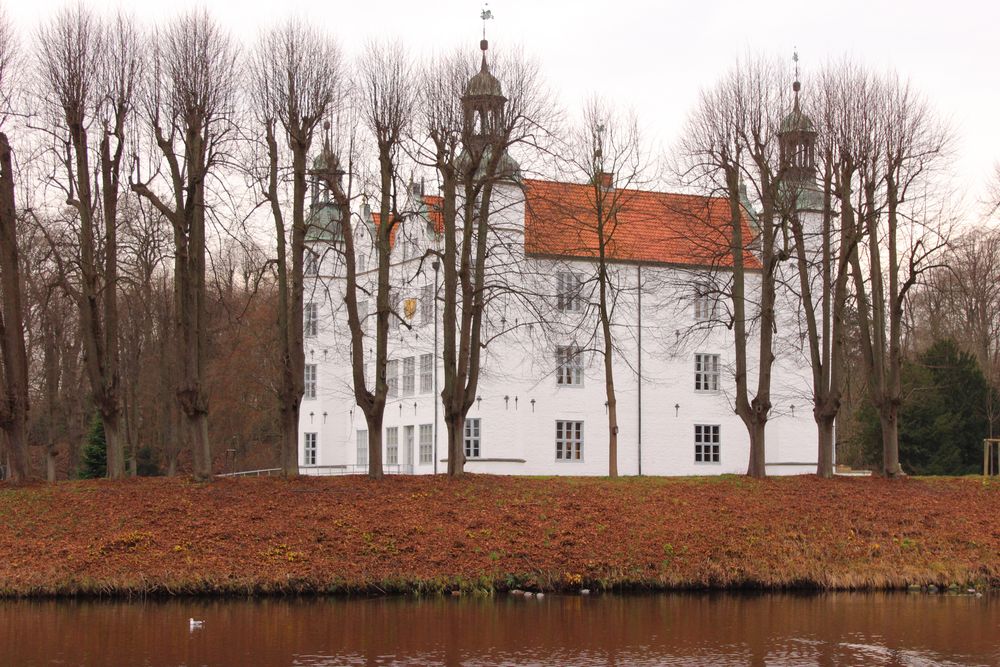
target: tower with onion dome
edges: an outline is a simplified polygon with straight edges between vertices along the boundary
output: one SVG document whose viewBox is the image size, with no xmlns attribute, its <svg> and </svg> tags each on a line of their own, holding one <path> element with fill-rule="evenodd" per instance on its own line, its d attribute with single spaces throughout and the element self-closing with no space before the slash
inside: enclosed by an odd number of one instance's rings
<svg viewBox="0 0 1000 667">
<path fill-rule="evenodd" d="M 477 175 L 481 175 L 488 167 L 494 150 L 498 149 L 503 151 L 493 176 L 502 179 L 517 179 L 520 171 L 519 165 L 507 152 L 507 127 L 505 113 L 507 99 L 504 95 L 500 81 L 491 73 L 487 58 L 488 42 L 484 37 L 479 44 L 482 54 L 480 69 L 468 82 L 461 98 L 463 113 L 462 141 L 464 150 L 459 159 L 459 167 L 464 171 L 475 163 Z"/>
<path fill-rule="evenodd" d="M 779 176 L 789 197 L 793 199 L 795 212 L 817 211 L 823 202 L 817 187 L 816 146 L 817 133 L 812 120 L 802 110 L 800 104 L 800 95 L 801 85 L 798 72 L 798 57 L 797 52 L 794 57 L 796 64 L 796 75 L 793 84 L 793 107 L 790 113 L 784 117 L 779 128 L 779 155 L 780 165 Z"/>
</svg>

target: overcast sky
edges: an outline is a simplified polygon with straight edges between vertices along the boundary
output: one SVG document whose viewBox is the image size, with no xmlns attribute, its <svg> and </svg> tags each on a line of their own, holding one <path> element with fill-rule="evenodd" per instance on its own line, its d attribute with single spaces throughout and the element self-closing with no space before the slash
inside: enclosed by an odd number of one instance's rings
<svg viewBox="0 0 1000 667">
<path fill-rule="evenodd" d="M 1000 7 L 997 2 L 846 0 L 815 2 L 705 0 L 663 1 L 622 0 L 559 2 L 544 0 L 493 0 L 488 5 L 494 16 L 486 30 L 493 46 L 518 45 L 540 61 L 544 74 L 569 109 L 595 91 L 636 109 L 649 138 L 669 149 L 702 88 L 710 85 L 747 50 L 769 52 L 789 59 L 797 46 L 804 75 L 828 60 L 848 55 L 876 67 L 892 67 L 911 79 L 953 125 L 958 135 L 956 170 L 972 201 L 980 197 L 983 184 L 1000 156 L 1000 72 L 997 41 Z M 160 0 L 90 0 L 93 7 L 127 8 L 147 23 L 167 19 L 190 7 L 204 6 L 249 45 L 260 27 L 293 13 L 326 25 L 341 41 L 348 53 L 356 52 L 368 37 L 398 37 L 418 52 L 465 45 L 475 53 L 482 27 L 479 15 L 483 3 L 466 0 L 397 1 L 359 0 L 207 0 L 200 2 Z M 63 5 L 63 0 L 5 0 L 6 10 L 26 37 L 38 21 Z"/>
</svg>

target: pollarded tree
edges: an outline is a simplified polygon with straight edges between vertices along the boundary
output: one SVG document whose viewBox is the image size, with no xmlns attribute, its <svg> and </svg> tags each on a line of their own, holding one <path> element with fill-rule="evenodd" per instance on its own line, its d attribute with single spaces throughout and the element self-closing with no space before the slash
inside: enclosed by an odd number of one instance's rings
<svg viewBox="0 0 1000 667">
<path fill-rule="evenodd" d="M 330 37 L 300 21 L 289 21 L 262 34 L 249 64 L 254 112 L 258 124 L 263 128 L 267 165 L 260 179 L 264 199 L 268 202 L 275 226 L 278 303 L 277 322 L 281 361 L 281 375 L 278 392 L 282 423 L 281 469 L 286 476 L 298 475 L 298 420 L 304 385 L 305 356 L 304 351 L 303 262 L 307 229 L 306 206 L 308 157 L 321 121 L 336 110 L 343 74 L 338 46 Z M 287 179 L 291 180 L 291 201 L 286 203 L 282 186 Z"/>
<path fill-rule="evenodd" d="M 952 137 L 947 127 L 937 119 L 927 102 L 906 82 L 893 75 L 885 75 L 862 94 L 857 95 L 854 103 L 856 142 L 865 147 L 856 158 L 859 165 L 852 187 L 856 197 L 845 215 L 856 216 L 861 242 L 850 259 L 862 355 L 869 383 L 870 396 L 879 414 L 883 447 L 882 474 L 893 478 L 901 474 L 898 440 L 899 410 L 902 403 L 903 319 L 908 294 L 926 272 L 936 266 L 940 252 L 946 246 L 950 224 L 944 202 L 936 195 L 940 170 Z"/>
<path fill-rule="evenodd" d="M 79 310 L 85 362 L 93 401 L 102 421 L 107 443 L 107 475 L 115 480 L 125 475 L 124 439 L 122 435 L 119 365 L 118 262 L 118 213 L 121 190 L 121 171 L 126 142 L 125 133 L 131 116 L 140 72 L 138 33 L 132 21 L 121 15 L 112 21 L 104 21 L 80 4 L 63 10 L 39 30 L 37 47 L 43 104 L 49 108 L 56 127 L 50 130 L 60 143 L 57 172 L 53 178 L 76 213 L 74 240 L 59 250 L 71 256 L 60 262 L 63 288 L 72 296 Z"/>
<path fill-rule="evenodd" d="M 729 210 L 727 227 L 728 253 L 717 260 L 718 272 L 727 276 L 725 290 L 731 303 L 730 313 L 735 345 L 735 410 L 747 428 L 750 442 L 748 476 L 765 477 L 765 432 L 771 409 L 771 384 L 775 335 L 777 328 L 775 305 L 781 263 L 791 255 L 779 156 L 779 133 L 788 108 L 783 92 L 781 69 L 773 60 L 754 58 L 738 63 L 714 88 L 703 93 L 696 109 L 689 120 L 680 146 L 682 179 L 705 193 L 726 199 Z M 758 336 L 756 388 L 751 396 L 748 350 L 752 329 Z M 749 204 L 745 186 L 756 203 L 752 233 L 748 225 Z M 748 291 L 747 276 L 758 276 Z"/>
<path fill-rule="evenodd" d="M 478 72 L 471 72 L 462 56 L 440 59 L 424 72 L 422 90 L 422 131 L 428 140 L 419 159 L 437 172 L 441 185 L 441 231 L 444 247 L 437 253 L 443 275 L 442 354 L 444 381 L 441 396 L 448 437 L 448 475 L 459 476 L 465 471 L 464 432 L 466 416 L 476 399 L 484 352 L 492 339 L 528 322 L 507 323 L 500 318 L 497 334 L 484 334 L 491 304 L 517 299 L 530 310 L 537 307 L 527 294 L 506 279 L 519 270 L 502 263 L 513 256 L 506 230 L 498 229 L 492 215 L 512 202 L 497 194 L 503 184 L 513 185 L 519 177 L 519 166 L 508 153 L 512 147 L 536 145 L 546 139 L 557 111 L 541 85 L 536 65 L 515 53 L 489 66 L 486 55 L 487 41 L 480 42 L 483 53 Z"/>
<path fill-rule="evenodd" d="M 227 144 L 232 135 L 238 78 L 237 47 L 231 37 L 203 10 L 182 15 L 152 36 L 150 61 L 146 69 L 144 99 L 145 123 L 155 146 L 152 173 L 144 176 L 137 166 L 131 188 L 159 211 L 172 227 L 174 243 L 174 289 L 175 355 L 178 403 L 182 414 L 182 435 L 193 451 L 194 475 L 201 480 L 212 478 L 212 455 L 208 430 L 208 398 L 204 383 L 208 332 L 206 309 L 206 221 L 211 202 L 208 196 L 208 184 L 225 160 Z"/>
<path fill-rule="evenodd" d="M 344 301 L 349 329 L 352 384 L 355 401 L 364 414 L 368 428 L 368 475 L 376 480 L 383 476 L 382 445 L 382 426 L 389 387 L 386 380 L 390 321 L 402 319 L 392 300 L 393 289 L 390 263 L 395 231 L 403 216 L 399 210 L 400 168 L 405 157 L 404 142 L 408 139 L 415 107 L 414 70 L 410 56 L 400 44 L 370 42 L 358 62 L 357 78 L 350 104 L 354 107 L 348 122 L 357 127 L 348 128 L 349 142 L 346 169 L 342 166 L 341 157 L 327 144 L 313 173 L 331 194 L 337 213 L 339 245 L 336 249 L 344 276 Z M 378 201 L 372 241 L 376 270 L 373 285 L 362 285 L 358 278 L 359 257 L 361 253 L 352 223 L 351 208 L 352 187 L 357 146 L 358 127 L 366 131 L 373 145 L 378 168 L 373 185 Z M 364 313 L 358 308 L 361 295 L 375 297 L 374 325 L 375 351 L 370 387 L 366 378 Z M 346 173 L 348 184 L 342 181 Z"/>
<path fill-rule="evenodd" d="M 871 77 L 865 72 L 848 63 L 827 68 L 819 78 L 819 85 L 812 97 L 815 121 L 807 127 L 788 127 L 783 134 L 782 170 L 795 256 L 800 308 L 811 368 L 813 413 L 817 426 L 817 475 L 832 478 L 834 455 L 834 426 L 840 410 L 845 381 L 847 360 L 845 346 L 850 269 L 849 259 L 860 238 L 851 206 L 851 186 L 858 167 L 857 156 L 861 149 L 856 142 L 854 105 L 856 94 L 871 84 Z M 797 164 L 798 145 L 806 145 L 806 155 L 816 155 L 816 160 Z M 807 223 L 809 215 L 819 217 L 819 227 Z M 799 84 L 796 80 L 796 106 Z M 820 170 L 818 183 L 816 169 L 818 164 Z"/>
</svg>

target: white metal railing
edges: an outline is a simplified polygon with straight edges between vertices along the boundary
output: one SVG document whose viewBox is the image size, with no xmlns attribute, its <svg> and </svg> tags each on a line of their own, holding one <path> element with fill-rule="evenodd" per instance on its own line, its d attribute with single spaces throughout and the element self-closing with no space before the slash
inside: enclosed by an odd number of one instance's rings
<svg viewBox="0 0 1000 667">
<path fill-rule="evenodd" d="M 343 465 L 299 465 L 300 475 L 321 476 L 355 475 L 368 473 L 368 465 L 345 464 Z M 278 476 L 282 473 L 281 468 L 270 468 L 266 469 L 251 470 L 217 474 L 217 477 L 245 477 Z M 404 464 L 383 464 L 383 474 L 411 475 L 414 473 L 413 466 Z"/>
<path fill-rule="evenodd" d="M 300 474 L 305 475 L 322 476 L 345 475 L 368 474 L 368 464 L 344 464 L 342 465 L 300 465 Z M 413 466 L 405 464 L 383 464 L 383 474 L 405 474 L 409 475 L 413 474 Z"/>
<path fill-rule="evenodd" d="M 267 469 L 263 469 L 242 471 L 227 473 L 221 473 L 215 476 L 220 477 L 249 477 L 272 476 L 277 476 L 281 474 L 281 468 L 271 468 Z"/>
</svg>

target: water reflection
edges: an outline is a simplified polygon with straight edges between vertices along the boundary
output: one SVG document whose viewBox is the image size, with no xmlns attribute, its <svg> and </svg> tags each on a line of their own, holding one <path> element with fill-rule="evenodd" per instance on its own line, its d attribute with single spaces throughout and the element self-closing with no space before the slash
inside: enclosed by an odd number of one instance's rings
<svg viewBox="0 0 1000 667">
<path fill-rule="evenodd" d="M 833 593 L 816 595 L 679 594 L 640 596 L 548 596 L 541 600 L 504 597 L 493 599 L 394 599 L 218 600 L 149 601 L 136 603 L 25 601 L 0 603 L 0 665 L 143 665 L 147 666 L 256 665 L 278 666 L 393 665 L 1000 665 L 1000 605 L 997 597 Z M 191 618 L 205 620 L 203 629 L 190 630 Z"/>
</svg>

